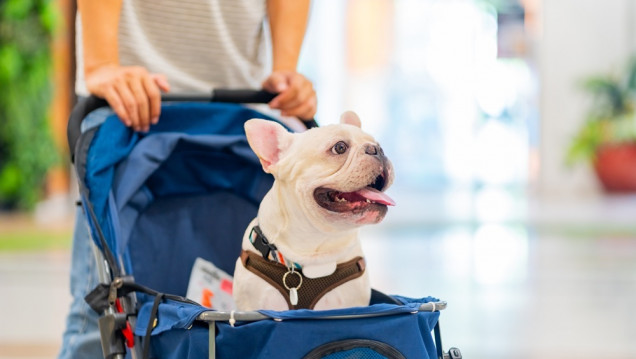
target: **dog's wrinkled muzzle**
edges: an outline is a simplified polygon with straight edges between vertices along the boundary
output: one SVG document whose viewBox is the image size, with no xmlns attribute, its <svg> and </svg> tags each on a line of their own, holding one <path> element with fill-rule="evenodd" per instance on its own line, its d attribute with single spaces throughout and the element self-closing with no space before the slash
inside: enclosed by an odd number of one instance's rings
<svg viewBox="0 0 636 359">
<path fill-rule="evenodd" d="M 384 162 L 382 168 L 382 172 L 373 179 L 373 181 L 365 186 L 354 191 L 345 192 L 325 187 L 319 187 L 314 192 L 314 199 L 321 207 L 333 212 L 351 212 L 358 213 L 369 210 L 374 210 L 384 214 L 389 206 L 394 206 L 396 202 L 383 191 L 388 187 L 390 179 L 389 165 L 385 163 L 389 161 L 383 155 L 379 155 L 377 160 Z"/>
</svg>

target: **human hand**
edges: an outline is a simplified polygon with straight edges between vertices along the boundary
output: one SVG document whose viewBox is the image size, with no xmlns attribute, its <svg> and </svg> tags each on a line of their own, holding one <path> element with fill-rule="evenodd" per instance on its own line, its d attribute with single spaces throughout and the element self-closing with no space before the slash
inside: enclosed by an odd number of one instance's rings
<svg viewBox="0 0 636 359">
<path fill-rule="evenodd" d="M 270 92 L 279 94 L 269 103 L 270 108 L 281 110 L 282 116 L 294 116 L 304 120 L 309 120 L 313 118 L 317 109 L 317 99 L 315 91 L 311 82 L 301 74 L 293 71 L 275 71 L 262 83 L 263 89 Z"/>
<path fill-rule="evenodd" d="M 151 124 L 157 124 L 161 109 L 161 91 L 166 92 L 170 91 L 170 86 L 163 74 L 151 74 L 144 67 L 134 66 L 106 65 L 86 73 L 86 84 L 89 92 L 106 100 L 125 125 L 131 127 L 136 131 L 148 131 Z"/>
</svg>

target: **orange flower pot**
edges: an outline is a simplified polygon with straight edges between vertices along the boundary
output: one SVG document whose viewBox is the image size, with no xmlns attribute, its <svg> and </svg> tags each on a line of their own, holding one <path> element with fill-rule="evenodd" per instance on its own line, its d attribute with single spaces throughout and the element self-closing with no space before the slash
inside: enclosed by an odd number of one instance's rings
<svg viewBox="0 0 636 359">
<path fill-rule="evenodd" d="M 616 193 L 617 192 L 636 192 L 636 143 L 623 143 L 625 144 L 605 145 L 597 150 L 594 166 L 595 171 L 604 189 L 608 192 Z"/>
</svg>

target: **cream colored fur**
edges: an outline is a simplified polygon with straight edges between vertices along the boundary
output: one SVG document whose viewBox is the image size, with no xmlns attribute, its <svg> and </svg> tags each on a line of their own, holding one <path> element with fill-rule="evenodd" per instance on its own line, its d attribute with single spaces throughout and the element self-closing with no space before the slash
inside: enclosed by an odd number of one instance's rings
<svg viewBox="0 0 636 359">
<path fill-rule="evenodd" d="M 312 129 L 302 133 L 289 133 L 281 126 L 274 122 L 256 119 L 246 122 L 245 127 L 248 140 L 252 148 L 259 157 L 265 171 L 274 175 L 275 182 L 260 204 L 258 215 L 246 230 L 242 245 L 244 250 L 257 252 L 247 237 L 253 225 L 258 224 L 265 235 L 285 257 L 303 266 L 303 272 L 329 274 L 334 270 L 337 263 L 345 262 L 363 254 L 357 232 L 360 225 L 380 222 L 386 211 L 332 212 L 320 206 L 314 198 L 314 190 L 322 186 L 344 192 L 354 191 L 369 184 L 381 173 L 388 174 L 385 189 L 389 187 L 393 178 L 393 168 L 388 160 L 382 162 L 365 152 L 366 145 L 378 146 L 374 138 L 361 131 L 358 116 L 348 111 L 341 117 L 341 124 Z M 285 298 L 272 286 L 245 268 L 239 258 L 236 264 L 234 276 L 234 296 L 238 309 L 243 311 L 260 309 L 283 310 L 288 309 Z M 328 292 L 317 304 L 315 309 L 328 309 L 369 305 L 370 289 L 368 275 L 366 270 L 364 275 L 348 282 Z M 339 141 L 346 141 L 348 148 L 347 154 L 335 154 L 332 147 Z"/>
</svg>

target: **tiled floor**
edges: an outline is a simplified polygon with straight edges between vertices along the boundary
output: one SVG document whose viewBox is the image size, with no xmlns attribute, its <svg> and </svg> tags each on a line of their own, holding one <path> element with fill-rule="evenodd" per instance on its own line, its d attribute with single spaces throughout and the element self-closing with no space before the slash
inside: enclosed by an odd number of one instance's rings
<svg viewBox="0 0 636 359">
<path fill-rule="evenodd" d="M 65 315 L 70 301 L 68 277 L 70 265 L 70 252 L 58 252 L 11 254 L 0 253 L 0 322 L 0 359 L 19 358 L 53 358 L 58 351 L 64 326 Z"/>
<path fill-rule="evenodd" d="M 636 358 L 636 221 L 631 220 L 636 212 L 636 199 L 628 197 L 579 199 L 575 201 L 534 201 L 512 195 L 485 194 L 486 200 L 475 194 L 415 198 L 395 193 L 394 198 L 399 202 L 382 225 L 366 228 L 361 232 L 374 287 L 382 291 L 414 297 L 432 295 L 448 301 L 448 308 L 442 313 L 441 322 L 445 348 L 456 345 L 469 359 L 527 358 L 558 359 L 591 358 L 618 359 Z M 52 358 L 57 352 L 68 302 L 67 286 L 70 254 L 65 252 L 0 255 L 0 358 Z"/>
<path fill-rule="evenodd" d="M 529 228 L 488 225 L 476 228 L 456 227 L 436 230 L 414 228 L 389 235 L 382 233 L 367 234 L 366 245 L 369 266 L 375 287 L 388 292 L 414 296 L 432 295 L 447 301 L 449 306 L 441 315 L 444 345 L 460 347 L 467 358 L 636 358 L 636 236 L 583 237 L 540 233 Z"/>
</svg>

